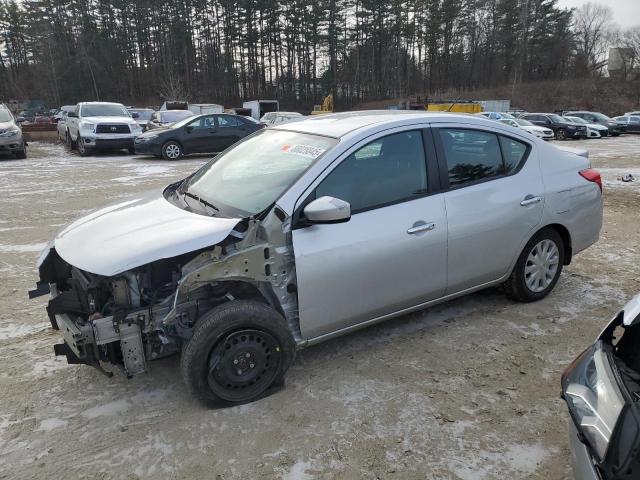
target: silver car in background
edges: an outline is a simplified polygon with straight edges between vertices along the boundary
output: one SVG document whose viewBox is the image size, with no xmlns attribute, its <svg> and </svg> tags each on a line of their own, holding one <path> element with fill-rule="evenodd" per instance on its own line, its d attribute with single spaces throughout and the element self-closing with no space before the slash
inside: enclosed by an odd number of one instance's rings
<svg viewBox="0 0 640 480">
<path fill-rule="evenodd" d="M 635 480 L 640 478 L 640 294 L 626 304 L 603 331 L 596 342 L 586 350 L 567 368 L 562 377 L 562 397 L 567 403 L 571 418 L 570 425 L 570 446 L 575 480 Z"/>
<path fill-rule="evenodd" d="M 65 341 L 54 348 L 71 363 L 120 366 L 128 376 L 146 371 L 148 360 L 180 352 L 183 377 L 191 392 L 214 403 L 232 404 L 256 400 L 280 384 L 298 349 L 366 326 L 494 285 L 503 285 L 508 297 L 525 302 L 542 299 L 554 288 L 564 265 L 599 238 L 602 222 L 602 188 L 599 174 L 590 168 L 587 152 L 563 151 L 523 131 L 481 117 L 438 113 L 370 111 L 326 115 L 261 130 L 235 144 L 189 177 L 147 197 L 122 202 L 90 214 L 66 227 L 42 254 L 39 261 L 40 281 L 32 296 L 51 293 L 48 311 L 52 325 L 60 330 Z"/>
<path fill-rule="evenodd" d="M 27 156 L 27 145 L 20 126 L 15 120 L 14 116 L 8 108 L 2 104 L 0 104 L 0 155 L 8 153 L 13 155 L 16 159 L 25 159 Z"/>
</svg>

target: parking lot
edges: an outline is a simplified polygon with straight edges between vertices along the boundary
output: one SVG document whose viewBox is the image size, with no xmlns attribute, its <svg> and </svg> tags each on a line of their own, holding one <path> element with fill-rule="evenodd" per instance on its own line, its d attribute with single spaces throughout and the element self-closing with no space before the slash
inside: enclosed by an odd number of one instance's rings
<svg viewBox="0 0 640 480">
<path fill-rule="evenodd" d="M 565 270 L 556 289 L 545 300 L 530 304 L 514 303 L 494 288 L 393 320 L 299 352 L 282 391 L 250 405 L 210 411 L 184 390 L 176 356 L 152 363 L 149 373 L 128 380 L 121 376 L 108 379 L 92 367 L 67 365 L 64 359 L 54 357 L 52 345 L 59 340 L 45 316 L 46 297 L 30 301 L 26 293 L 37 281 L 35 262 L 39 252 L 62 226 L 96 207 L 177 181 L 207 160 L 204 156 L 169 162 L 123 154 L 80 158 L 57 145 L 30 144 L 29 160 L 0 160 L 0 190 L 2 197 L 0 227 L 0 479 L 51 478 L 148 479 L 246 478 L 325 479 L 373 478 L 482 480 L 487 479 L 568 479 L 570 471 L 567 438 L 567 413 L 560 397 L 559 376 L 568 363 L 591 342 L 612 315 L 632 295 L 640 291 L 638 210 L 640 206 L 640 136 L 626 135 L 619 138 L 564 142 L 567 146 L 589 149 L 593 166 L 602 172 L 605 192 L 605 221 L 600 242 L 578 256 Z M 627 184 L 618 179 L 629 172 L 637 179 Z"/>
</svg>

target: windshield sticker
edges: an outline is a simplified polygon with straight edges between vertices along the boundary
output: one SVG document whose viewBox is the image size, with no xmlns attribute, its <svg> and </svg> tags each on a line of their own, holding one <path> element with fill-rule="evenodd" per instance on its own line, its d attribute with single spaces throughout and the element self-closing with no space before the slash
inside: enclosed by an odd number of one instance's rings
<svg viewBox="0 0 640 480">
<path fill-rule="evenodd" d="M 316 159 L 326 151 L 326 149 L 310 145 L 296 144 L 286 144 L 281 147 L 281 151 L 286 153 L 293 154 L 313 159 Z"/>
</svg>

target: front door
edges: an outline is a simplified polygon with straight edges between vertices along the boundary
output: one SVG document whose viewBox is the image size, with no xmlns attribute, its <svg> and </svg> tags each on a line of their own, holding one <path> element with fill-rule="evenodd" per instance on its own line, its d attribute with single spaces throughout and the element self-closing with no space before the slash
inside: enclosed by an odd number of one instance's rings
<svg viewBox="0 0 640 480">
<path fill-rule="evenodd" d="M 526 242 L 536 230 L 541 220 L 544 202 L 544 188 L 538 159 L 527 142 L 503 135 L 474 129 L 439 128 L 434 130 L 439 155 L 450 188 L 444 194 L 448 225 L 448 281 L 447 294 L 455 293 L 499 279 L 507 273 Z"/>
<path fill-rule="evenodd" d="M 241 135 L 241 129 L 243 129 L 243 123 L 234 116 L 230 115 L 216 115 L 217 127 L 217 139 L 220 150 L 221 151 L 227 148 L 239 140 L 243 135 Z"/>
<path fill-rule="evenodd" d="M 307 339 L 318 337 L 443 296 L 446 284 L 447 231 L 443 195 L 432 193 L 428 176 L 422 130 L 411 130 L 384 136 L 370 142 L 342 160 L 316 187 L 311 197 L 332 196 L 350 203 L 352 216 L 347 223 L 314 225 L 293 229 L 293 242 L 296 264 L 301 333 Z"/>
<path fill-rule="evenodd" d="M 183 127 L 183 145 L 185 149 L 185 153 L 205 153 L 219 151 L 219 140 L 217 136 L 217 129 L 214 115 L 206 115 L 198 117 Z"/>
</svg>

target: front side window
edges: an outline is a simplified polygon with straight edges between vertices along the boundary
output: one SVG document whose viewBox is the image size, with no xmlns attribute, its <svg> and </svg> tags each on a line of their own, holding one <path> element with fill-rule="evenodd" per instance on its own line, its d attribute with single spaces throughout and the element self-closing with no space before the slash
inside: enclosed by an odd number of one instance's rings
<svg viewBox="0 0 640 480">
<path fill-rule="evenodd" d="M 458 187 L 497 177 L 514 173 L 525 159 L 528 148 L 525 143 L 510 138 L 487 132 L 463 129 L 439 129 L 439 134 L 447 167 L 450 187 Z"/>
<path fill-rule="evenodd" d="M 427 192 L 427 172 L 421 131 L 416 130 L 389 135 L 373 141 L 347 157 L 326 177 L 316 189 L 316 198 L 330 196 L 349 202 L 353 213 L 417 198 Z"/>
<path fill-rule="evenodd" d="M 214 205 L 224 212 L 229 211 L 232 216 L 249 216 L 263 211 L 273 203 L 319 158 L 338 143 L 337 139 L 322 136 L 293 132 L 264 129 L 240 142 L 197 171 L 181 188 L 201 198 Z"/>
<path fill-rule="evenodd" d="M 195 130 L 200 129 L 209 129 L 215 127 L 215 123 L 214 116 L 203 116 L 192 121 L 188 123 L 188 127 Z"/>
</svg>

